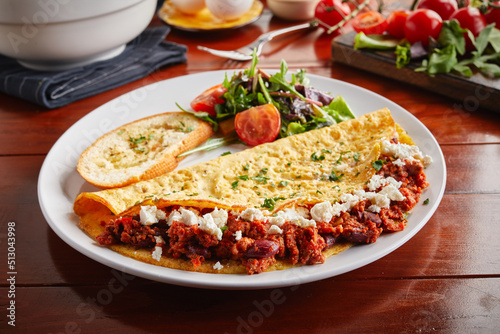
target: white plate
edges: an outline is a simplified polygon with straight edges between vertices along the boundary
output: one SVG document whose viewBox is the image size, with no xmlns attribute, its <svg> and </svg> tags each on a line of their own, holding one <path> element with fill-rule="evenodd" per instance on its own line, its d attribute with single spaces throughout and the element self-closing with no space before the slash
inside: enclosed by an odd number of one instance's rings
<svg viewBox="0 0 500 334">
<path fill-rule="evenodd" d="M 38 195 L 41 208 L 47 221 L 56 234 L 77 251 L 103 264 L 130 274 L 157 281 L 186 286 L 223 289 L 251 289 L 290 286 L 324 279 L 356 269 L 375 261 L 393 251 L 413 237 L 429 220 L 441 201 L 446 183 L 446 170 L 444 158 L 438 143 L 426 127 L 410 113 L 388 99 L 362 88 L 330 78 L 308 75 L 312 86 L 344 98 L 357 116 L 385 107 L 389 108 L 395 120 L 405 128 L 424 153 L 432 157 L 433 163 L 425 170 L 430 186 L 423 193 L 422 200 L 414 209 L 408 220 L 408 226 L 404 231 L 382 235 L 376 243 L 354 247 L 338 255 L 329 258 L 322 265 L 306 266 L 254 275 L 238 275 L 206 274 L 170 269 L 148 264 L 126 257 L 100 246 L 78 228 L 78 218 L 73 212 L 73 203 L 77 195 L 84 191 L 98 190 L 85 182 L 76 171 L 77 160 L 82 151 L 103 134 L 121 125 L 143 117 L 163 112 L 177 110 L 176 103 L 187 109 L 191 100 L 207 88 L 222 82 L 227 72 L 229 77 L 235 72 L 230 70 L 194 74 L 163 81 L 135 90 L 105 104 L 87 115 L 66 131 L 50 150 L 42 166 L 38 183 Z M 224 152 L 241 150 L 242 146 L 237 145 L 189 156 L 182 162 L 180 168 L 216 157 Z M 421 204 L 428 197 L 429 205 Z"/>
</svg>

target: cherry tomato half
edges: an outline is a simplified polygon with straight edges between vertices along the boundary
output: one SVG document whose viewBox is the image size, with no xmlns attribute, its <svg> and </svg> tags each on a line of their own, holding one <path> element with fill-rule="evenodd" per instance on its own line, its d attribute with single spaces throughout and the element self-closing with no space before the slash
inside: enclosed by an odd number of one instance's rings
<svg viewBox="0 0 500 334">
<path fill-rule="evenodd" d="M 448 20 L 453 13 L 458 9 L 458 5 L 456 0 L 420 0 L 417 6 L 418 9 L 429 9 L 434 11 L 440 15 L 443 20 Z"/>
<path fill-rule="evenodd" d="M 495 23 L 495 27 L 500 30 L 500 9 L 491 7 L 490 6 L 484 16 L 488 24 Z M 496 1 L 491 3 L 497 7 L 500 7 L 500 1 Z"/>
<path fill-rule="evenodd" d="M 464 7 L 456 11 L 449 19 L 456 19 L 459 23 L 462 28 L 469 29 L 476 38 L 482 30 L 486 27 L 486 20 L 478 9 L 474 7 Z M 473 50 L 474 48 L 472 42 L 466 33 L 463 34 L 466 40 L 466 50 Z"/>
<path fill-rule="evenodd" d="M 195 111 L 202 111 L 207 112 L 214 117 L 216 115 L 215 108 L 215 104 L 220 104 L 226 102 L 221 98 L 227 90 L 221 83 L 208 89 L 194 99 L 190 104 L 191 108 Z"/>
<path fill-rule="evenodd" d="M 386 19 L 378 12 L 374 10 L 371 10 L 366 12 L 358 14 L 351 22 L 353 28 L 357 33 L 362 32 L 367 35 L 376 34 L 382 34 L 387 28 L 388 24 Z"/>
<path fill-rule="evenodd" d="M 237 114 L 235 118 L 235 130 L 239 137 L 247 144 L 253 146 L 273 141 L 279 135 L 281 124 L 281 117 L 277 108 L 271 104 L 266 104 L 250 108 Z"/>
<path fill-rule="evenodd" d="M 406 21 L 406 20 L 410 13 L 408 10 L 396 10 L 392 12 L 391 13 L 387 19 L 388 26 L 387 27 L 387 32 L 391 35 L 397 38 L 403 38 L 405 37 L 404 28 Z"/>
<path fill-rule="evenodd" d="M 418 9 L 409 14 L 406 21 L 404 30 L 406 39 L 412 44 L 420 41 L 424 47 L 428 46 L 430 37 L 437 39 L 440 33 L 442 26 L 442 18 L 435 11 L 427 9 Z"/>
<path fill-rule="evenodd" d="M 351 13 L 351 9 L 347 3 L 343 3 L 342 0 L 321 0 L 317 5 L 315 9 L 315 17 L 320 21 L 331 27 L 341 22 L 343 18 Z"/>
</svg>

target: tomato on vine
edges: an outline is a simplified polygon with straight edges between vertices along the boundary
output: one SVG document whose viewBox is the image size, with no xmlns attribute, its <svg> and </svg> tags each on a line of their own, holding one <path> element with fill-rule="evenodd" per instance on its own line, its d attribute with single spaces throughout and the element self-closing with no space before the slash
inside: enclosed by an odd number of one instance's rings
<svg viewBox="0 0 500 334">
<path fill-rule="evenodd" d="M 388 16 L 387 21 L 388 25 L 387 28 L 387 32 L 394 37 L 399 38 L 405 38 L 404 27 L 407 19 L 410 13 L 410 10 L 395 10 Z"/>
<path fill-rule="evenodd" d="M 347 16 L 351 14 L 351 10 L 348 4 L 343 2 L 340 0 L 321 0 L 317 5 L 315 9 L 315 18 L 316 18 L 323 23 L 331 27 L 332 27 L 338 24 Z"/>
<path fill-rule="evenodd" d="M 437 39 L 440 33 L 442 26 L 442 18 L 435 11 L 427 9 L 418 9 L 409 14 L 406 20 L 404 29 L 405 37 L 411 45 L 420 41 L 424 47 L 427 47 L 429 43 L 429 38 Z"/>
<path fill-rule="evenodd" d="M 474 7 L 465 7 L 457 10 L 449 19 L 456 19 L 459 23 L 462 28 L 469 29 L 476 38 L 482 30 L 486 27 L 486 20 L 478 9 Z M 464 33 L 464 36 L 466 40 L 466 49 L 470 51 L 474 49 L 472 42 L 469 37 L 468 34 Z"/>
<path fill-rule="evenodd" d="M 456 0 L 420 0 L 417 6 L 418 9 L 429 9 L 434 11 L 439 14 L 440 17 L 444 20 L 448 20 L 453 13 L 458 9 L 458 5 Z"/>
<path fill-rule="evenodd" d="M 369 11 L 358 14 L 351 22 L 353 28 L 357 33 L 362 32 L 367 35 L 376 34 L 381 34 L 385 32 L 387 28 L 388 24 L 386 19 L 378 12 L 374 10 Z"/>
</svg>

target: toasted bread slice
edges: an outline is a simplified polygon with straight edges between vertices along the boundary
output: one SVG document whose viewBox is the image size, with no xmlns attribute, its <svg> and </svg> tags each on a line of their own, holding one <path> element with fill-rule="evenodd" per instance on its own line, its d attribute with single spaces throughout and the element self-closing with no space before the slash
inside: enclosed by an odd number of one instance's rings
<svg viewBox="0 0 500 334">
<path fill-rule="evenodd" d="M 82 153 L 78 161 L 77 170 L 86 181 L 100 188 L 112 188 L 125 186 L 143 180 L 150 179 L 175 169 L 182 158 L 177 158 L 178 155 L 201 144 L 213 134 L 212 128 L 209 124 L 190 114 L 182 112 L 169 112 L 144 118 L 124 125 L 100 137 Z"/>
</svg>

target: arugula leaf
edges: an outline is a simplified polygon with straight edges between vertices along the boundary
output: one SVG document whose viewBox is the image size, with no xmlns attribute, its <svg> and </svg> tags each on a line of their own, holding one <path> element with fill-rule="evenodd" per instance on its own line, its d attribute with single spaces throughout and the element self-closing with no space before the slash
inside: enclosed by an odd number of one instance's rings
<svg viewBox="0 0 500 334">
<path fill-rule="evenodd" d="M 429 57 L 429 61 L 427 71 L 428 74 L 433 75 L 439 73 L 446 73 L 450 72 L 453 67 L 458 63 L 455 45 L 449 45 L 442 49 L 435 49 L 433 53 Z"/>
<path fill-rule="evenodd" d="M 475 40 L 472 40 L 475 47 L 476 47 L 476 51 L 473 51 L 474 56 L 483 54 L 486 48 L 489 43 L 489 37 L 493 28 L 494 28 L 495 24 L 493 23 L 483 29 L 480 33 Z"/>
<path fill-rule="evenodd" d="M 353 114 L 346 101 L 340 95 L 335 97 L 329 105 L 322 108 L 324 110 L 332 117 L 338 122 L 340 122 L 351 119 L 356 118 Z"/>
<path fill-rule="evenodd" d="M 465 39 L 463 34 L 468 30 L 461 28 L 459 22 L 455 19 L 448 21 L 444 21 L 440 34 L 438 38 L 438 42 L 442 45 L 446 46 L 449 45 L 454 45 L 457 51 L 460 55 L 464 55 L 466 50 L 465 49 L 466 44 Z"/>
<path fill-rule="evenodd" d="M 489 40 L 490 44 L 494 50 L 494 52 L 499 53 L 500 51 L 500 31 L 499 29 L 500 27 L 495 27 L 491 32 L 489 38 Z"/>
</svg>

